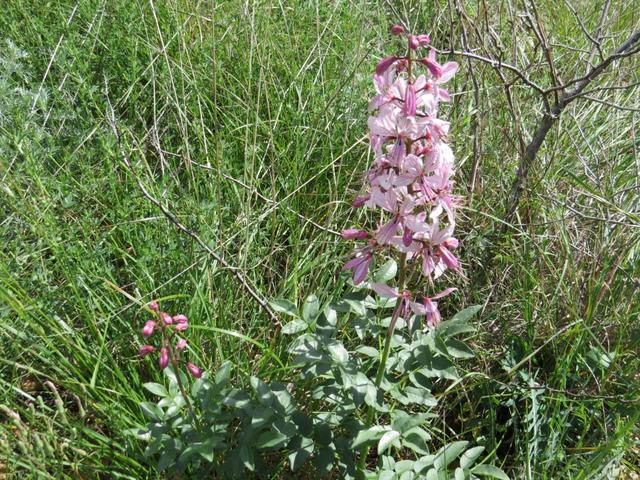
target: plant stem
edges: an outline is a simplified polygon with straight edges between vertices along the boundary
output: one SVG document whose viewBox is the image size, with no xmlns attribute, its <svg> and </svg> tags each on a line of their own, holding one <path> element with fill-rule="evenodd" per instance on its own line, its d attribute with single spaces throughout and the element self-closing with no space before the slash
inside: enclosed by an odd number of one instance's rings
<svg viewBox="0 0 640 480">
<path fill-rule="evenodd" d="M 171 344 L 167 328 L 160 314 L 158 314 L 158 322 L 161 328 L 163 339 L 163 346 L 167 349 L 170 362 L 173 368 L 177 384 L 182 396 L 191 415 L 197 427 L 199 428 L 199 421 L 196 415 L 189 397 L 186 392 L 180 376 L 178 360 L 172 347 Z"/>
<path fill-rule="evenodd" d="M 376 391 L 380 387 L 384 374 L 387 360 L 389 356 L 392 337 L 396 324 L 401 312 L 404 300 L 399 298 L 391 319 L 387 332 L 383 351 L 376 375 L 375 383 Z M 400 292 L 404 290 L 406 279 L 406 253 L 402 253 L 400 260 L 399 275 L 399 280 L 398 284 Z M 364 473 L 365 465 L 370 446 L 366 445 L 360 449 L 360 455 L 358 463 L 358 469 L 359 473 Z M 367 415 L 365 423 L 365 429 L 371 426 L 375 412 L 374 407 L 368 406 Z"/>
</svg>

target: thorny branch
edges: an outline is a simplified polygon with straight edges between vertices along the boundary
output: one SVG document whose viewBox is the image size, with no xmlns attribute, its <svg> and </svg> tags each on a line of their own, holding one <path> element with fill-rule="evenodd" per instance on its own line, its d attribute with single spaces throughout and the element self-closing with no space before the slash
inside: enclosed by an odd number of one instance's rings
<svg viewBox="0 0 640 480">
<path fill-rule="evenodd" d="M 161 202 L 152 195 L 136 175 L 131 161 L 123 146 L 120 133 L 116 123 L 115 112 L 107 94 L 108 110 L 107 120 L 111 127 L 123 160 L 125 164 L 134 175 L 139 188 L 147 199 L 152 203 L 159 208 L 168 221 L 191 238 L 210 256 L 233 274 L 248 294 L 254 299 L 275 325 L 281 326 L 280 321 L 267 302 L 256 290 L 238 268 L 233 266 L 206 244 L 198 234 L 186 226 Z"/>
</svg>

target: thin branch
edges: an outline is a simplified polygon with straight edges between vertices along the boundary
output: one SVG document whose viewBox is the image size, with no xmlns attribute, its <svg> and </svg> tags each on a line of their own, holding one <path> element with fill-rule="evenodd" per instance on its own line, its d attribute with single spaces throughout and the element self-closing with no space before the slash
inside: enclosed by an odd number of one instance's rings
<svg viewBox="0 0 640 480">
<path fill-rule="evenodd" d="M 109 108 L 107 120 L 111 127 L 123 160 L 126 165 L 134 176 L 138 186 L 146 198 L 152 203 L 159 208 L 168 221 L 184 233 L 193 239 L 206 253 L 232 273 L 240 283 L 247 293 L 254 299 L 275 325 L 281 327 L 280 321 L 267 302 L 255 289 L 238 268 L 233 266 L 229 263 L 220 255 L 213 250 L 202 240 L 198 234 L 181 223 L 175 215 L 162 203 L 152 195 L 150 193 L 135 173 L 132 163 L 123 146 L 120 133 L 115 120 L 115 112 L 107 94 L 107 100 Z"/>
<path fill-rule="evenodd" d="M 575 79 L 568 83 L 575 84 L 574 90 L 561 96 L 549 112 L 544 115 L 538 126 L 535 133 L 520 159 L 518 170 L 512 186 L 511 196 L 506 211 L 505 219 L 506 225 L 510 222 L 518 207 L 529 171 L 535 160 L 537 154 L 549 131 L 567 105 L 581 95 L 584 89 L 606 69 L 615 60 L 637 53 L 636 43 L 640 42 L 640 29 L 631 35 L 618 49 L 592 69 L 584 76 L 579 79 Z M 505 230 L 504 223 L 501 230 Z"/>
</svg>

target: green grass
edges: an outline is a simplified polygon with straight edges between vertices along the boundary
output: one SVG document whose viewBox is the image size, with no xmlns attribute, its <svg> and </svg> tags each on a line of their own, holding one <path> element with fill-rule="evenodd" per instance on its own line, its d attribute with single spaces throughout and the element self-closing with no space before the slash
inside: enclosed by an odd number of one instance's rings
<svg viewBox="0 0 640 480">
<path fill-rule="evenodd" d="M 455 8 L 380 4 L 361 1 L 256 2 L 154 1 L 98 0 L 50 2 L 8 0 L 0 16 L 0 400 L 0 475 L 34 478 L 148 478 L 156 475 L 143 459 L 141 446 L 123 432 L 144 420 L 137 404 L 145 395 L 141 383 L 160 379 L 152 365 L 136 358 L 144 314 L 130 296 L 142 302 L 155 298 L 188 315 L 196 327 L 190 341 L 204 367 L 212 369 L 231 358 L 240 371 L 278 379 L 288 376 L 268 351 L 285 360 L 284 343 L 268 319 L 232 276 L 167 221 L 141 193 L 137 179 L 253 283 L 262 296 L 297 299 L 314 292 L 326 301 L 345 289 L 339 270 L 350 247 L 329 231 L 356 225 L 360 214 L 348 207 L 370 158 L 366 141 L 366 104 L 373 91 L 369 77 L 378 58 L 393 48 L 385 30 L 405 12 L 441 46 L 460 46 L 461 22 Z M 444 113 L 453 123 L 452 143 L 459 163 L 458 193 L 465 194 L 473 156 L 474 117 L 481 146 L 479 188 L 463 209 L 459 232 L 466 279 L 452 279 L 462 292 L 444 307 L 449 314 L 467 305 L 486 302 L 475 343 L 478 358 L 468 369 L 481 372 L 441 398 L 442 429 L 453 438 L 484 438 L 499 463 L 516 478 L 604 478 L 619 466 L 638 472 L 638 449 L 640 221 L 638 86 L 593 93 L 595 97 L 631 108 L 625 111 L 582 99 L 570 106 L 544 143 L 513 229 L 496 237 L 517 163 L 516 126 L 531 136 L 542 108 L 532 93 L 520 84 L 510 89 L 519 116 L 512 118 L 499 78 L 490 66 L 473 63 L 479 83 L 479 104 L 475 104 L 468 63 L 460 58 L 461 71 L 449 89 L 457 95 Z M 488 14 L 496 39 L 519 58 L 540 58 L 522 15 L 511 19 L 502 3 Z M 568 10 L 554 2 L 541 2 L 538 12 L 551 42 L 580 49 L 590 45 Z M 603 47 L 611 51 L 640 23 L 632 3 L 612 2 Z M 598 85 L 624 85 L 638 81 L 640 62 L 633 57 L 619 62 L 598 81 Z M 563 79 L 575 75 L 581 52 L 564 49 L 556 61 Z M 109 101 L 113 104 L 124 147 L 135 166 L 127 170 L 108 121 Z M 579 6 L 584 24 L 593 31 L 597 28 L 602 1 Z M 475 2 L 462 2 L 468 15 L 483 33 L 483 14 Z M 531 69 L 531 77 L 545 87 L 551 84 L 542 64 Z M 43 384 L 48 379 L 58 388 L 60 400 Z"/>
</svg>

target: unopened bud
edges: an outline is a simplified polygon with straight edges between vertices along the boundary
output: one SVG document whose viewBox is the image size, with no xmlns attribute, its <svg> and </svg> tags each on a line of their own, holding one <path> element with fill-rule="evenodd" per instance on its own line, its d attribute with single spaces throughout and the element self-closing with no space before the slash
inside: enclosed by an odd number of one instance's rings
<svg viewBox="0 0 640 480">
<path fill-rule="evenodd" d="M 139 356 L 143 358 L 149 354 L 155 351 L 155 347 L 151 345 L 143 345 L 139 350 Z"/>
<path fill-rule="evenodd" d="M 160 315 L 161 318 L 166 325 L 171 325 L 173 322 L 172 318 L 168 313 L 164 312 L 163 311 Z"/>
<path fill-rule="evenodd" d="M 146 322 L 142 330 L 142 335 L 145 337 L 149 337 L 153 332 L 156 324 L 155 322 L 150 320 Z"/>
<path fill-rule="evenodd" d="M 152 311 L 157 312 L 159 311 L 159 306 L 156 300 L 151 300 L 153 301 L 149 302 L 148 306 Z"/>
<path fill-rule="evenodd" d="M 365 239 L 369 237 L 369 233 L 365 231 L 358 229 L 353 228 L 351 229 L 342 230 L 341 234 L 342 238 L 346 240 L 360 240 Z"/>
<path fill-rule="evenodd" d="M 402 35 L 404 32 L 405 34 L 405 28 L 401 25 L 397 24 L 390 26 L 390 31 L 391 35 Z"/>
<path fill-rule="evenodd" d="M 180 338 L 177 343 L 176 345 L 176 349 L 179 350 L 183 350 L 187 345 L 187 341 L 184 339 Z"/>
<path fill-rule="evenodd" d="M 182 314 L 178 314 L 173 316 L 173 322 L 178 323 L 187 323 L 188 321 L 188 317 Z"/>
<path fill-rule="evenodd" d="M 169 355 L 168 350 L 166 347 L 162 347 L 160 351 L 159 363 L 160 369 L 164 369 L 168 366 L 169 362 Z"/>
<path fill-rule="evenodd" d="M 192 376 L 196 378 L 200 378 L 202 375 L 202 370 L 194 364 L 190 362 L 189 361 L 186 365 L 186 366 L 189 372 Z"/>
</svg>

